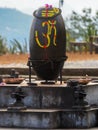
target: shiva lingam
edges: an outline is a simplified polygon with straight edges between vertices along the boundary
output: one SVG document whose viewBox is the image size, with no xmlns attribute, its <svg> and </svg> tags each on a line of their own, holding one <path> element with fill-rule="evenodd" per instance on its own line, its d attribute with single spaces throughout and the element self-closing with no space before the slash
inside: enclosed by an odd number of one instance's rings
<svg viewBox="0 0 98 130">
<path fill-rule="evenodd" d="M 64 63 L 67 58 L 66 53 L 66 32 L 65 28 L 64 21 L 61 14 L 61 9 L 55 8 L 51 7 L 53 6 L 46 5 L 46 7 L 42 7 L 35 11 L 34 12 L 33 14 L 34 16 L 31 28 L 30 35 L 30 56 L 28 60 L 29 72 L 29 83 L 31 83 L 31 70 L 33 69 L 39 79 L 44 80 L 45 80 L 45 83 L 49 83 L 49 81 L 52 81 L 57 80 L 59 75 L 60 75 L 60 79 L 62 84 L 62 70 Z"/>
<path fill-rule="evenodd" d="M 66 32 L 64 23 L 63 19 L 61 15 L 61 10 L 57 8 L 50 6 L 45 6 L 47 7 L 42 7 L 37 10 L 33 13 L 34 16 L 31 28 L 30 35 L 30 56 L 28 60 L 29 72 L 29 84 L 18 86 L 13 85 L 0 87 L 0 95 L 4 95 L 0 100 L 0 108 L 4 107 L 0 111 L 0 127 L 29 128 L 45 129 L 72 128 L 86 128 L 96 126 L 98 115 L 98 110 L 94 108 L 90 109 L 87 100 L 90 103 L 96 101 L 95 103 L 98 104 L 98 95 L 95 90 L 98 90 L 98 87 L 95 87 L 94 91 L 95 91 L 93 98 L 92 95 L 92 87 L 80 85 L 77 81 L 71 81 L 67 84 L 62 85 L 62 69 L 65 61 L 67 59 L 66 52 Z M 45 81 L 45 85 L 41 85 L 32 84 L 31 75 L 33 70 L 41 81 Z M 60 83 L 57 87 L 55 83 L 55 85 L 46 85 L 50 81 L 57 81 L 60 75 L 60 79 L 61 85 Z M 8 107 L 8 103 L 13 100 L 11 99 L 16 99 L 11 103 Z M 14 73 L 14 69 L 11 74 L 13 78 Z M 86 90 L 88 93 L 88 100 L 86 94 Z M 84 100 L 86 96 L 87 101 Z"/>
</svg>

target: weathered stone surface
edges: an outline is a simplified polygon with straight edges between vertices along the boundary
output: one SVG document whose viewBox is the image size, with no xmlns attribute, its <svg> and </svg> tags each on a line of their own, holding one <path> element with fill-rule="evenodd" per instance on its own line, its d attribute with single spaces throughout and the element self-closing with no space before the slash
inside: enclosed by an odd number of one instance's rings
<svg viewBox="0 0 98 130">
<path fill-rule="evenodd" d="M 73 89 L 69 87 L 49 87 L 51 88 L 47 87 L 49 88 L 45 87 L 43 87 L 41 88 L 42 94 L 42 108 L 70 108 L 73 104 L 74 101 L 73 96 Z"/>
<path fill-rule="evenodd" d="M 70 108 L 72 107 L 74 103 L 73 92 L 73 88 L 69 87 L 45 87 L 35 86 L 31 87 L 27 86 L 22 86 L 22 89 L 26 96 L 23 100 L 25 106 L 29 107 L 30 108 Z M 7 86 L 0 86 L 0 106 L 1 108 L 6 107 L 8 107 L 10 103 L 14 102 L 16 100 L 12 98 L 11 99 L 11 94 L 13 91 L 14 93 L 17 86 L 18 85 L 11 85 Z M 98 105 L 98 85 L 96 84 L 94 85 L 89 85 L 84 87 L 84 89 L 87 95 L 85 100 L 87 101 L 89 105 Z"/>
<path fill-rule="evenodd" d="M 98 122 L 97 121 L 97 109 L 64 109 L 52 110 L 54 109 L 31 109 L 23 110 L 17 111 L 19 110 L 13 111 L 13 110 L 8 111 L 5 109 L 0 109 L 0 127 L 15 128 L 37 128 L 44 129 L 61 128 L 87 128 L 96 127 Z"/>
<path fill-rule="evenodd" d="M 49 127 L 49 129 L 53 128 L 57 128 L 60 127 L 60 120 L 58 111 L 54 110 L 39 110 L 33 109 L 35 110 L 31 109 L 33 110 L 28 109 L 30 110 L 12 111 L 8 111 L 5 109 L 0 109 L 0 127 L 15 128 L 41 128 L 39 129 L 44 128 L 42 129 L 46 128 L 48 129 Z"/>
<path fill-rule="evenodd" d="M 97 109 L 91 109 L 87 108 L 89 109 L 84 110 L 86 109 L 75 109 L 63 110 L 61 113 L 61 120 L 62 118 L 61 122 L 61 126 L 64 128 L 87 128 L 96 127 L 97 125 L 97 119 L 96 121 L 97 117 Z"/>
<path fill-rule="evenodd" d="M 23 100 L 25 106 L 32 108 L 71 108 L 71 105 L 72 107 L 74 103 L 73 94 L 73 88 L 69 87 L 47 87 L 43 86 L 45 87 L 39 86 L 40 87 L 36 86 L 32 87 L 26 86 L 22 86 L 22 88 L 23 92 L 27 95 L 26 96 Z M 14 92 L 15 92 L 15 90 L 17 86 L 18 85 L 10 85 L 6 86 L 0 86 L 0 105 L 1 109 L 3 107 L 8 107 L 9 104 L 15 101 L 12 97 L 11 99 L 11 93 Z M 86 101 L 87 101 L 89 105 L 98 105 L 98 84 L 94 84 L 96 85 L 88 85 L 84 87 L 84 89 L 87 95 L 86 96 Z"/>
<path fill-rule="evenodd" d="M 73 89 L 69 87 L 51 87 L 35 86 L 31 87 L 27 86 L 22 86 L 22 90 L 26 96 L 25 97 L 23 100 L 24 105 L 28 108 L 34 108 L 32 109 L 37 108 L 35 109 L 44 108 L 70 108 L 73 104 L 74 100 L 73 95 Z M 15 92 L 15 90 L 17 86 L 13 86 L 15 85 L 11 86 L 4 86 L 0 87 L 0 107 L 7 107 L 12 103 L 16 100 L 12 98 L 11 97 L 11 93 Z"/>
<path fill-rule="evenodd" d="M 74 104 L 74 91 L 73 87 L 63 86 L 54 87 L 53 85 L 47 86 L 43 85 L 39 86 L 33 85 L 35 86 L 29 85 L 31 86 L 22 86 L 22 90 L 26 96 L 23 100 L 24 105 L 28 108 L 25 110 L 18 110 L 16 109 L 7 111 L 6 109 L 0 109 L 0 127 L 4 127 L 21 128 L 38 128 L 42 129 L 47 128 L 45 129 L 58 128 L 85 128 L 98 126 L 98 120 L 97 122 L 98 116 L 97 111 L 98 108 L 94 109 L 86 109 L 82 107 L 78 108 L 80 109 L 73 108 Z M 0 89 L 0 108 L 7 108 L 10 104 L 16 100 L 11 97 L 11 93 L 15 92 L 17 85 L 7 85 L 5 86 L 1 86 Z M 89 85 L 84 87 L 84 91 L 85 90 L 87 95 L 86 97 L 86 101 L 91 105 L 98 105 L 98 95 L 97 93 L 98 87 L 97 83 L 96 85 Z"/>
<path fill-rule="evenodd" d="M 86 97 L 86 101 L 87 101 L 89 105 L 93 105 L 96 106 L 94 105 L 98 106 L 98 84 L 92 84 L 94 85 L 89 85 L 85 87 L 85 91 L 87 95 Z"/>
</svg>

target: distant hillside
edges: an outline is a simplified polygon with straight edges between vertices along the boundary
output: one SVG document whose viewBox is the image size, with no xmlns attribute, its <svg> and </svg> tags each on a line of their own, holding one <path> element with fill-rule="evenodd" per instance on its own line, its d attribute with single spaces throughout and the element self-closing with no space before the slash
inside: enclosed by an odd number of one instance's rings
<svg viewBox="0 0 98 130">
<path fill-rule="evenodd" d="M 20 41 L 23 41 L 24 43 L 24 38 L 26 38 L 28 42 L 29 36 L 29 34 L 32 21 L 33 17 L 32 19 L 33 16 L 28 15 L 21 12 L 15 9 L 5 8 L 0 8 L 0 35 L 1 35 L 6 38 L 8 42 L 11 40 L 15 39 L 14 38 Z"/>
</svg>

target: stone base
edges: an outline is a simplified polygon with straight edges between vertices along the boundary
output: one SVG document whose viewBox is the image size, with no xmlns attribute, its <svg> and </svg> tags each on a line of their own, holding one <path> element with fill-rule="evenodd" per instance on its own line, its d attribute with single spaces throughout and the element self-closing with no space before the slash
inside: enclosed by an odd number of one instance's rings
<svg viewBox="0 0 98 130">
<path fill-rule="evenodd" d="M 11 97 L 11 93 L 15 92 L 17 85 L 11 86 L 12 85 L 4 86 L 0 87 L 0 127 L 15 128 L 20 128 L 43 129 L 72 128 L 85 128 L 94 127 L 98 126 L 98 120 L 97 122 L 98 116 L 98 107 L 96 108 L 86 108 L 82 106 L 77 107 L 77 106 L 72 107 L 74 104 L 74 89 L 71 87 L 67 87 L 64 83 L 64 87 L 63 85 L 56 86 L 52 85 L 33 86 L 22 86 L 22 90 L 25 94 L 26 96 L 23 100 L 23 104 L 27 109 L 24 107 L 20 105 L 17 108 L 16 106 L 12 107 L 10 106 L 11 102 L 13 104 L 16 100 Z M 98 106 L 98 86 L 86 86 L 85 89 L 87 94 L 86 99 L 86 100 L 90 105 L 94 104 Z M 4 108 L 8 108 L 8 110 L 6 109 Z"/>
<path fill-rule="evenodd" d="M 97 112 L 98 108 L 90 108 L 86 109 L 76 109 L 62 110 L 61 115 L 61 120 L 62 118 L 61 122 L 61 126 L 64 128 L 87 128 L 96 127 L 97 125 Z"/>
<path fill-rule="evenodd" d="M 45 109 L 35 109 L 17 110 L 16 111 L 10 110 L 12 111 L 5 109 L 0 109 L 0 127 L 9 128 L 26 128 L 43 129 L 49 129 L 66 128 L 89 128 L 98 126 L 97 123 L 97 110 L 98 108 L 93 108 L 91 109 L 85 109 L 87 110 L 81 109 L 66 109 L 62 110 L 58 109 L 59 110 Z"/>
<path fill-rule="evenodd" d="M 7 109 L 0 109 L 0 127 L 15 128 L 38 128 L 42 129 L 40 128 L 45 129 L 43 128 L 49 129 L 56 128 L 60 127 L 60 120 L 58 111 L 54 110 L 46 110 L 32 109 L 24 110 L 14 111 L 16 110 L 12 111 L 7 111 Z"/>
</svg>

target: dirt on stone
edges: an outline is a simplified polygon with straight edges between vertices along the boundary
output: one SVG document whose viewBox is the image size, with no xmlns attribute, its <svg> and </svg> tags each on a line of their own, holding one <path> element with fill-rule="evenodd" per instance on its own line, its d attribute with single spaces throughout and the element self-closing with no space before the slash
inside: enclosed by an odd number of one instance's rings
<svg viewBox="0 0 98 130">
<path fill-rule="evenodd" d="M 27 63 L 29 55 L 30 54 L 8 54 L 0 56 L 0 63 L 1 65 L 6 64 L 17 63 L 15 64 L 22 63 L 24 64 Z M 92 60 L 98 60 L 98 54 L 92 53 L 94 54 L 90 54 L 88 51 L 88 53 L 82 52 L 81 54 L 77 52 L 76 53 L 72 52 L 70 53 L 65 54 L 68 56 L 67 62 L 68 61 L 77 61 Z"/>
</svg>

